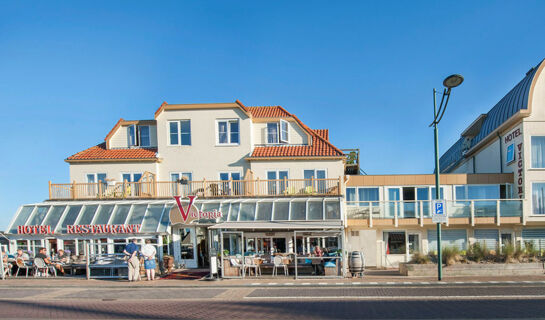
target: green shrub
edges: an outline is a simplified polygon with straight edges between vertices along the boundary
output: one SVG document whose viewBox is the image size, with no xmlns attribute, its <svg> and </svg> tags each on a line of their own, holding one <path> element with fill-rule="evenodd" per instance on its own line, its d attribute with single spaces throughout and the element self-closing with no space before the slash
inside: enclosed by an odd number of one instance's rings
<svg viewBox="0 0 545 320">
<path fill-rule="evenodd" d="M 431 258 L 427 255 L 424 254 L 420 252 L 415 252 L 412 256 L 410 262 L 410 263 L 419 264 L 427 264 L 431 262 Z"/>
<path fill-rule="evenodd" d="M 467 251 L 467 259 L 472 261 L 479 262 L 480 262 L 487 259 L 489 255 L 489 251 L 486 247 L 486 244 L 482 244 L 478 242 L 475 243 L 471 245 L 470 245 Z"/>
<path fill-rule="evenodd" d="M 442 263 L 448 266 L 451 265 L 455 264 L 456 262 L 460 260 L 460 250 L 456 247 L 444 247 L 442 250 Z"/>
<path fill-rule="evenodd" d="M 505 244 L 501 251 L 501 257 L 504 262 L 509 263 L 513 262 L 515 259 L 515 253 L 516 249 L 514 245 L 509 242 Z"/>
</svg>

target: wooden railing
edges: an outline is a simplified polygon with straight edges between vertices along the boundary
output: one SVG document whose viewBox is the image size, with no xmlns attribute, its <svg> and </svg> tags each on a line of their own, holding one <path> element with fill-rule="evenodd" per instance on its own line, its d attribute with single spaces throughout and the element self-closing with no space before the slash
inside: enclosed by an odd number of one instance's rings
<svg viewBox="0 0 545 320">
<path fill-rule="evenodd" d="M 49 183 L 49 200 L 118 199 L 159 199 L 171 198 L 178 195 L 182 196 L 195 195 L 201 198 L 218 198 L 222 197 L 231 198 L 243 197 L 318 196 L 342 196 L 342 178 L 337 179 L 314 179 L 244 180 L 210 181 L 206 180 L 198 181 L 184 181 L 180 182 L 168 181 L 162 181 L 99 183 L 79 183 L 57 184 Z"/>
</svg>

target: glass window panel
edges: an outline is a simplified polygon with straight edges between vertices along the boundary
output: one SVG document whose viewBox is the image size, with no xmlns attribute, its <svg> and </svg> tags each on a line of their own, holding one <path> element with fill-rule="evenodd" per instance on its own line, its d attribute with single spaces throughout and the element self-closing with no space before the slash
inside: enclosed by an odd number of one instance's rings
<svg viewBox="0 0 545 320">
<path fill-rule="evenodd" d="M 123 182 L 131 182 L 131 174 L 122 174 L 122 178 Z"/>
<path fill-rule="evenodd" d="M 229 221 L 237 221 L 239 211 L 240 207 L 240 203 L 232 203 L 229 215 Z"/>
<path fill-rule="evenodd" d="M 435 200 L 436 200 L 436 188 L 434 187 L 432 187 L 431 190 L 432 199 Z M 444 188 L 442 187 L 440 187 L 440 197 L 441 199 L 445 199 L 444 196 Z"/>
<path fill-rule="evenodd" d="M 169 123 L 170 143 L 172 145 L 177 145 L 179 144 L 178 139 L 178 122 L 171 122 Z"/>
<path fill-rule="evenodd" d="M 166 205 L 163 213 L 162 216 L 158 230 L 158 232 L 166 232 L 167 229 L 169 225 L 170 217 L 170 210 L 176 205 L 172 206 Z"/>
<path fill-rule="evenodd" d="M 541 215 L 545 214 L 545 183 L 533 183 L 532 186 L 532 198 L 533 210 L 533 214 L 537 214 Z"/>
<path fill-rule="evenodd" d="M 325 201 L 325 209 L 326 219 L 340 219 L 340 203 L 337 201 Z"/>
<path fill-rule="evenodd" d="M 231 179 L 234 180 L 240 180 L 240 173 L 231 173 Z"/>
<path fill-rule="evenodd" d="M 304 201 L 292 201 L 291 204 L 291 215 L 290 220 L 306 220 L 306 202 Z"/>
<path fill-rule="evenodd" d="M 321 201 L 308 201 L 308 220 L 322 220 L 323 218 L 323 202 Z"/>
<path fill-rule="evenodd" d="M 429 200 L 429 188 L 425 187 L 426 188 L 417 188 L 417 200 Z"/>
<path fill-rule="evenodd" d="M 63 213 L 66 208 L 66 206 L 53 206 L 53 207 L 47 216 L 43 223 L 43 225 L 50 225 L 53 231 L 56 227 Z"/>
<path fill-rule="evenodd" d="M 184 121 L 180 121 L 181 129 L 181 144 L 184 145 L 191 145 L 191 127 L 190 120 L 182 120 Z"/>
<path fill-rule="evenodd" d="M 140 205 L 133 205 L 131 216 L 128 223 L 126 224 L 141 224 L 143 219 L 146 212 L 147 205 L 143 204 L 138 204 Z"/>
<path fill-rule="evenodd" d="M 97 173 L 97 178 L 98 182 L 105 182 L 106 180 L 106 174 L 104 173 Z"/>
<path fill-rule="evenodd" d="M 532 168 L 545 168 L 545 136 L 535 136 L 531 137 L 531 156 Z"/>
<path fill-rule="evenodd" d="M 34 212 L 29 222 L 26 223 L 26 225 L 32 226 L 36 225 L 40 225 L 47 213 L 50 208 L 50 206 L 38 206 L 36 210 L 34 210 Z"/>
<path fill-rule="evenodd" d="M 281 120 L 280 122 L 281 126 L 281 134 L 280 132 L 281 137 L 280 140 L 283 142 L 288 142 L 288 123 L 285 121 Z"/>
<path fill-rule="evenodd" d="M 259 202 L 258 205 L 257 216 L 257 220 L 264 221 L 268 221 L 272 220 L 272 202 Z"/>
<path fill-rule="evenodd" d="M 274 220 L 288 220 L 289 218 L 289 202 L 283 202 L 278 201 L 274 203 Z"/>
<path fill-rule="evenodd" d="M 356 188 L 346 188 L 346 201 L 349 202 L 357 201 L 356 198 Z"/>
<path fill-rule="evenodd" d="M 230 143 L 238 144 L 239 142 L 239 125 L 238 121 L 233 121 L 231 122 L 230 123 Z"/>
<path fill-rule="evenodd" d="M 149 205 L 147 209 L 147 212 L 143 221 L 142 226 L 141 228 L 142 232 L 156 232 L 162 213 L 163 213 L 164 205 Z M 164 212 L 167 216 L 170 212 Z"/>
<path fill-rule="evenodd" d="M 132 124 L 131 126 L 127 127 L 127 134 L 128 142 L 128 146 L 134 146 L 136 145 L 136 141 L 135 128 Z"/>
<path fill-rule="evenodd" d="M 81 214 L 79 219 L 78 224 L 81 225 L 91 224 L 92 221 L 96 211 L 98 207 L 98 205 L 86 205 L 83 210 Z"/>
<path fill-rule="evenodd" d="M 227 173 L 220 173 L 220 180 L 223 181 L 228 181 L 229 179 L 229 174 Z"/>
<path fill-rule="evenodd" d="M 66 226 L 69 225 L 73 225 L 75 222 L 82 207 L 81 205 L 76 205 L 78 206 L 70 206 L 61 224 L 61 232 L 65 232 L 66 230 Z"/>
<path fill-rule="evenodd" d="M 386 254 L 405 254 L 406 250 L 406 243 L 405 232 L 385 232 L 384 234 L 386 242 Z"/>
<path fill-rule="evenodd" d="M 250 203 L 242 203 L 240 207 L 240 217 L 239 221 L 253 221 L 255 218 L 256 203 L 252 202 Z"/>
<path fill-rule="evenodd" d="M 506 164 L 508 164 L 513 161 L 515 160 L 515 151 L 514 144 L 511 144 L 507 146 L 506 155 Z"/>
<path fill-rule="evenodd" d="M 20 209 L 20 210 L 18 215 L 14 221 L 12 227 L 8 232 L 11 233 L 17 233 L 17 227 L 25 224 L 35 207 L 36 206 L 25 206 Z"/>
<path fill-rule="evenodd" d="M 222 121 L 218 122 L 218 141 L 220 144 L 224 144 L 228 143 L 227 123 L 226 121 L 225 121 Z"/>
<path fill-rule="evenodd" d="M 222 213 L 222 217 L 218 220 L 222 221 L 222 222 L 227 220 L 229 212 L 230 207 L 230 203 L 228 202 L 223 202 L 222 204 L 221 202 L 220 210 Z"/>
<path fill-rule="evenodd" d="M 149 130 L 150 130 L 149 126 L 140 126 L 138 127 L 139 133 L 140 146 L 150 146 L 150 134 Z"/>
<path fill-rule="evenodd" d="M 95 183 L 95 174 L 88 174 L 86 175 L 87 177 L 87 183 Z"/>
<path fill-rule="evenodd" d="M 278 124 L 276 123 L 267 123 L 267 142 L 273 144 L 279 143 L 278 142 Z"/>
<path fill-rule="evenodd" d="M 131 206 L 129 205 L 117 205 L 115 210 L 113 219 L 112 219 L 110 224 L 124 224 L 126 220 Z"/>
<path fill-rule="evenodd" d="M 114 205 L 101 205 L 96 215 L 96 220 L 95 218 L 94 224 L 107 224 L 114 208 Z"/>
<path fill-rule="evenodd" d="M 456 199 L 466 199 L 465 190 L 466 190 L 464 186 L 457 186 L 455 187 Z M 432 196 L 435 196 L 435 188 L 433 188 L 432 192 Z"/>
<path fill-rule="evenodd" d="M 377 188 L 359 188 L 358 191 L 359 197 L 359 201 L 378 201 L 379 199 L 379 189 Z"/>
</svg>

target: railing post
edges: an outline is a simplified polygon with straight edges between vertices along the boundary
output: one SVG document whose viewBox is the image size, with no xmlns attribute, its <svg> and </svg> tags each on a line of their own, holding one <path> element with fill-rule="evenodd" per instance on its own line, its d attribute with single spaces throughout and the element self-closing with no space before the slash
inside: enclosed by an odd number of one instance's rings
<svg viewBox="0 0 545 320">
<path fill-rule="evenodd" d="M 342 176 L 339 176 L 338 181 L 338 191 L 337 195 L 342 195 Z"/>
<path fill-rule="evenodd" d="M 395 227 L 398 227 L 398 205 L 401 203 L 398 201 L 395 202 L 394 211 L 394 223 Z"/>
<path fill-rule="evenodd" d="M 287 182 L 287 177 L 284 177 L 284 189 L 283 193 L 285 194 L 288 193 L 288 187 L 289 189 Z"/>
<path fill-rule="evenodd" d="M 500 200 L 496 200 L 496 220 L 497 226 L 500 226 Z"/>
<path fill-rule="evenodd" d="M 76 199 L 76 184 L 75 179 L 72 183 L 72 199 Z"/>
<path fill-rule="evenodd" d="M 102 183 L 98 182 L 98 193 L 97 198 L 99 198 L 100 200 L 102 193 Z"/>
<path fill-rule="evenodd" d="M 203 196 L 206 197 L 207 195 L 206 179 L 204 177 L 203 179 Z"/>
<path fill-rule="evenodd" d="M 424 202 L 420 201 L 419 206 L 419 214 L 420 226 L 423 227 L 423 218 L 424 220 L 423 213 L 423 203 Z"/>
<path fill-rule="evenodd" d="M 475 226 L 475 214 L 474 205 L 474 201 L 470 201 L 470 218 L 471 226 Z"/>
<path fill-rule="evenodd" d="M 261 195 L 260 188 L 260 183 L 259 183 L 260 181 L 259 176 L 256 180 L 256 189 L 255 187 L 256 192 L 255 196 L 259 196 Z"/>
<path fill-rule="evenodd" d="M 521 205 L 520 209 L 522 210 L 520 210 L 522 225 L 525 226 L 526 224 L 526 217 L 524 213 L 524 199 L 520 199 L 519 202 L 520 200 L 520 207 Z"/>
<path fill-rule="evenodd" d="M 227 190 L 227 195 L 232 196 L 230 195 L 234 194 L 234 184 L 233 179 L 231 179 L 228 181 Z M 225 195 L 225 190 L 223 192 Z M 219 187 L 218 190 L 219 192 Z"/>
<path fill-rule="evenodd" d="M 51 200 L 52 197 L 51 180 L 48 181 L 49 191 L 49 199 Z"/>
<path fill-rule="evenodd" d="M 369 209 L 370 207 L 369 216 L 369 227 L 372 228 L 373 226 L 373 204 L 371 201 L 370 204 Z"/>
</svg>

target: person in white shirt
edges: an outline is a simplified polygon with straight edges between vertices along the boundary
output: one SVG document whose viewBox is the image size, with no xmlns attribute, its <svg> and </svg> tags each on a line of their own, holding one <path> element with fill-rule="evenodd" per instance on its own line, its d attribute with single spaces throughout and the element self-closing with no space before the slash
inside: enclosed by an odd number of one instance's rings
<svg viewBox="0 0 545 320">
<path fill-rule="evenodd" d="M 144 258 L 144 265 L 146 272 L 148 282 L 150 280 L 155 280 L 155 272 L 156 264 L 155 260 L 156 252 L 156 248 L 151 244 L 151 240 L 150 239 L 146 239 L 145 241 L 145 245 L 142 247 L 141 252 Z"/>
</svg>

